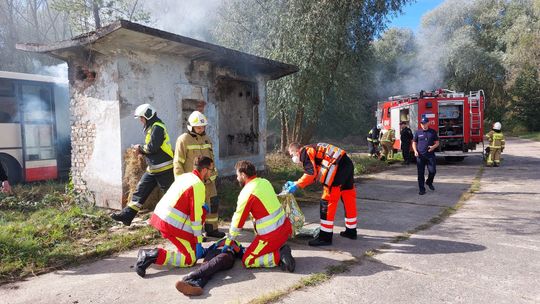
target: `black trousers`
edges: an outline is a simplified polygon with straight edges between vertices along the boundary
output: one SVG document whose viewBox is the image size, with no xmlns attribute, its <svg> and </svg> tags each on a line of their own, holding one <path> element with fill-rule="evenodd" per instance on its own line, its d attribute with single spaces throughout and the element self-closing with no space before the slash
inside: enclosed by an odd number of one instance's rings
<svg viewBox="0 0 540 304">
<path fill-rule="evenodd" d="M 435 155 L 427 156 L 419 155 L 417 158 L 418 185 L 420 191 L 425 191 L 425 184 L 432 184 L 436 173 L 436 159 Z M 425 169 L 426 165 L 428 169 L 428 177 L 425 181 Z"/>
<path fill-rule="evenodd" d="M 405 163 L 408 164 L 411 162 L 410 146 L 410 142 L 403 142 L 401 143 L 401 147 L 403 158 Z"/>
<path fill-rule="evenodd" d="M 189 275 L 190 279 L 197 280 L 200 287 L 204 287 L 212 277 L 216 273 L 220 271 L 231 269 L 233 267 L 235 259 L 234 254 L 231 252 L 222 253 L 220 249 L 215 249 L 210 251 L 209 251 L 204 259 L 203 264 L 197 270 L 193 272 Z"/>
<path fill-rule="evenodd" d="M 174 182 L 174 177 L 173 170 L 171 169 L 158 174 L 150 174 L 147 172 L 144 173 L 139 182 L 135 191 L 132 196 L 132 199 L 129 205 L 134 205 L 141 208 L 144 203 L 155 187 L 159 186 L 161 190 L 165 193 L 169 189 L 170 185 Z"/>
</svg>

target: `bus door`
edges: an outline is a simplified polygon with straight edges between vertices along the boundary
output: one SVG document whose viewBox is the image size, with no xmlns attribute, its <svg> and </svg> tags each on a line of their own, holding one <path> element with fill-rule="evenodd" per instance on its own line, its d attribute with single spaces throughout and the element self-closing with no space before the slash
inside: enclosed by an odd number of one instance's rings
<svg viewBox="0 0 540 304">
<path fill-rule="evenodd" d="M 29 84 L 25 83 L 20 85 L 20 99 L 22 111 L 21 128 L 22 129 L 24 162 L 25 181 L 32 181 L 54 179 L 58 176 L 55 146 L 55 127 L 54 110 L 52 86 L 47 84 Z"/>
</svg>

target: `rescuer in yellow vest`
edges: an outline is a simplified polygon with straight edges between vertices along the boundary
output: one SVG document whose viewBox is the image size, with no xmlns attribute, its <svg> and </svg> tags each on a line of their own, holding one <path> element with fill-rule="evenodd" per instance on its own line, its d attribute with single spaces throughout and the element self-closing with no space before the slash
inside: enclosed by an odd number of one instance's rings
<svg viewBox="0 0 540 304">
<path fill-rule="evenodd" d="M 500 156 L 504 149 L 505 145 L 505 138 L 501 130 L 502 126 L 500 122 L 495 122 L 492 129 L 486 136 L 489 141 L 489 152 L 487 160 L 487 166 L 493 166 L 498 167 L 500 164 Z"/>
<path fill-rule="evenodd" d="M 187 127 L 188 131 L 179 136 L 176 142 L 174 157 L 174 174 L 175 178 L 186 172 L 191 172 L 196 157 L 201 156 L 205 156 L 210 158 L 215 161 L 212 143 L 205 131 L 208 121 L 204 114 L 198 111 L 194 111 L 189 117 Z M 215 183 L 217 176 L 217 170 L 214 168 L 209 180 L 205 182 L 206 196 L 206 202 L 209 203 L 210 211 L 206 218 L 206 221 L 204 229 L 207 237 L 223 238 L 226 234 L 218 230 L 218 218 L 219 200 Z"/>
<path fill-rule="evenodd" d="M 139 154 L 144 156 L 148 165 L 146 171 L 141 178 L 134 193 L 133 193 L 131 202 L 121 212 L 112 214 L 111 218 L 117 221 L 121 221 L 124 225 L 129 226 L 136 215 L 157 184 L 165 194 L 174 180 L 173 169 L 173 152 L 168 134 L 164 123 L 159 119 L 155 110 L 150 104 L 144 104 L 137 107 L 134 116 L 143 124 L 145 135 L 145 145 L 134 145 L 133 147 Z"/>
</svg>

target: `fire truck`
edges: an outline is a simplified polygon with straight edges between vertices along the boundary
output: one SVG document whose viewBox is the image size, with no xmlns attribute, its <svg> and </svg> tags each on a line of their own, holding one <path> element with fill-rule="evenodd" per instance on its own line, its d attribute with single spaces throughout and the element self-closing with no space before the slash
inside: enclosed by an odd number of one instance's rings
<svg viewBox="0 0 540 304">
<path fill-rule="evenodd" d="M 408 122 L 413 133 L 420 128 L 420 122 L 423 117 L 429 118 L 430 127 L 438 132 L 440 145 L 437 154 L 449 160 L 463 160 L 465 156 L 483 153 L 483 149 L 485 97 L 483 90 L 472 91 L 467 95 L 462 92 L 457 92 L 445 89 L 439 89 L 430 92 L 422 91 L 418 94 L 414 94 L 389 97 L 386 101 L 378 102 L 376 114 L 377 122 L 383 124 L 382 133 L 391 128 L 395 130 L 396 138 L 394 149 L 400 150 L 400 121 Z"/>
</svg>

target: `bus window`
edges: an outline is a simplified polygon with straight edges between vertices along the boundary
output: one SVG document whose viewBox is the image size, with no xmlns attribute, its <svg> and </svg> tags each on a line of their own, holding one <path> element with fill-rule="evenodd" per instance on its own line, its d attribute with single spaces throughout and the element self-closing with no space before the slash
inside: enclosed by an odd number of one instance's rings
<svg viewBox="0 0 540 304">
<path fill-rule="evenodd" d="M 51 104 L 52 98 L 51 88 L 46 86 L 34 85 L 22 85 L 21 90 L 22 102 L 24 110 L 23 121 L 24 119 L 25 158 L 27 161 L 55 159 L 54 132 L 53 108 Z"/>
<path fill-rule="evenodd" d="M 0 79 L 0 123 L 19 123 L 18 106 L 15 94 L 14 86 L 14 82 L 6 79 Z"/>
</svg>

